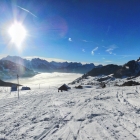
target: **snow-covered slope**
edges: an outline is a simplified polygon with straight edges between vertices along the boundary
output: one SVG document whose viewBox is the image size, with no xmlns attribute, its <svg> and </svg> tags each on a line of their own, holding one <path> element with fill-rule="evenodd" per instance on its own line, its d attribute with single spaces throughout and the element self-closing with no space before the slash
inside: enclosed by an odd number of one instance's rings
<svg viewBox="0 0 140 140">
<path fill-rule="evenodd" d="M 27 140 L 94 140 L 139 140 L 140 138 L 140 86 L 124 87 L 117 87 L 110 83 L 108 83 L 106 88 L 102 89 L 99 87 L 97 79 L 99 77 L 87 77 L 84 79 L 80 80 L 73 85 L 69 85 L 72 89 L 68 91 L 58 93 L 57 88 L 54 87 L 37 89 L 35 88 L 29 91 L 20 91 L 20 100 L 17 99 L 17 92 L 13 92 L 10 94 L 7 89 L 2 89 L 0 95 L 0 138 L 11 140 L 20 140 L 18 139 Z M 83 89 L 75 89 L 74 87 L 79 84 L 82 84 Z M 123 82 L 127 79 L 116 79 L 112 82 L 118 81 Z M 139 81 L 140 79 L 138 78 L 135 80 Z M 41 83 L 41 78 L 39 79 Z"/>
</svg>

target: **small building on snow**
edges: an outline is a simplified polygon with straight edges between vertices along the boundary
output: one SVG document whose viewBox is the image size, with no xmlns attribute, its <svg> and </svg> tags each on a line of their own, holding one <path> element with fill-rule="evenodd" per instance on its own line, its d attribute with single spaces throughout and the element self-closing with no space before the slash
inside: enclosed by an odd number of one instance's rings
<svg viewBox="0 0 140 140">
<path fill-rule="evenodd" d="M 71 88 L 65 84 L 62 85 L 62 86 L 58 88 L 58 93 L 60 89 L 62 93 L 63 90 L 66 91 Z"/>
<path fill-rule="evenodd" d="M 12 85 L 11 87 L 11 91 L 17 91 L 17 85 Z"/>
<path fill-rule="evenodd" d="M 27 87 L 22 87 L 21 90 L 31 90 L 30 87 L 29 87 L 25 86 Z"/>
</svg>

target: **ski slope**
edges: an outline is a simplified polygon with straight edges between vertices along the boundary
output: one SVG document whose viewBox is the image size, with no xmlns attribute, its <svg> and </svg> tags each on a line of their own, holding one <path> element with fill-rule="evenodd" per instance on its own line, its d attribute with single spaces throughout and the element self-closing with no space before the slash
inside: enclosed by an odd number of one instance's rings
<svg viewBox="0 0 140 140">
<path fill-rule="evenodd" d="M 71 90 L 63 92 L 58 92 L 56 87 L 45 88 L 41 89 L 33 89 L 29 91 L 20 91 L 20 100 L 17 99 L 17 92 L 12 92 L 11 94 L 7 92 L 1 92 L 0 97 L 0 138 L 4 138 L 8 140 L 73 140 L 135 140 L 139 140 L 140 138 L 140 86 L 124 87 L 107 86 L 106 88 L 102 89 L 97 86 L 86 86 L 85 84 L 83 89 L 75 89 L 74 86 L 76 85 L 68 85 L 72 87 Z M 89 79 L 81 82 L 86 83 Z"/>
</svg>

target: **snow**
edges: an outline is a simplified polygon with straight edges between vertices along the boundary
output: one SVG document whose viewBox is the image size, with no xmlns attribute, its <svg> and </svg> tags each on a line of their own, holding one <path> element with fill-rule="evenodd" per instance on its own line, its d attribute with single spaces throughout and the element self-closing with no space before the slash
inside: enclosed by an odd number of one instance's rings
<svg viewBox="0 0 140 140">
<path fill-rule="evenodd" d="M 27 83 L 32 85 L 32 90 L 26 91 L 20 91 L 20 96 L 19 101 L 17 97 L 17 92 L 10 93 L 8 88 L 1 88 L 0 97 L 0 138 L 4 138 L 10 140 L 75 140 L 128 140 L 136 140 L 140 139 L 140 102 L 139 104 L 140 96 L 140 86 L 124 87 L 119 87 L 112 85 L 121 79 L 116 79 L 107 84 L 106 88 L 101 89 L 95 80 L 98 77 L 89 77 L 73 85 L 68 85 L 72 88 L 69 91 L 59 92 L 55 86 L 54 87 L 55 82 L 48 87 L 49 83 L 45 85 L 45 80 L 42 78 L 48 75 L 44 74 L 41 74 L 36 77 L 28 78 Z M 68 74 L 60 73 L 62 74 L 55 73 L 50 79 L 57 80 L 56 84 L 64 82 L 67 84 L 78 77 L 80 75 L 72 74 Z M 84 84 L 82 90 L 73 88 L 81 82 Z M 45 86 L 41 86 L 40 89 L 36 88 L 33 84 L 43 83 L 43 81 Z M 88 86 L 86 84 L 92 82 L 97 84 Z M 21 81 L 26 83 L 25 78 L 19 81 Z M 121 82 L 125 81 L 127 79 L 122 79 Z M 139 78 L 136 79 L 139 81 Z"/>
</svg>

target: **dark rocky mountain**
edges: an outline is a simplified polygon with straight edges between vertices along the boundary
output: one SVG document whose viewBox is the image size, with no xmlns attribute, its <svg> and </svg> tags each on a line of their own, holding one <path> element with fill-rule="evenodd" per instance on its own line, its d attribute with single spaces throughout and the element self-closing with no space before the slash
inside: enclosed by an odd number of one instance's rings
<svg viewBox="0 0 140 140">
<path fill-rule="evenodd" d="M 135 76 L 133 77 L 138 76 L 140 76 L 140 65 L 139 58 L 137 61 L 133 60 L 132 60 L 128 62 L 122 66 L 115 65 L 111 64 L 105 66 L 101 66 L 103 67 L 93 69 L 87 73 L 87 75 L 92 76 L 107 75 L 113 74 L 113 77 L 117 78 L 130 77 Z"/>
<path fill-rule="evenodd" d="M 138 76 L 140 75 L 140 63 L 138 61 L 132 60 L 122 66 L 120 69 L 115 72 L 114 71 L 114 76 L 118 78 L 125 76 L 125 77 Z"/>
<path fill-rule="evenodd" d="M 109 65 L 103 66 L 102 67 L 93 69 L 87 73 L 88 75 L 93 76 L 106 75 L 113 74 L 113 73 L 121 68 L 121 66 L 110 64 Z"/>
<path fill-rule="evenodd" d="M 83 64 L 75 62 L 53 62 L 55 61 L 49 62 L 45 60 L 43 60 L 39 58 L 35 58 L 31 60 L 22 59 L 21 57 L 15 56 L 8 56 L 2 59 L 3 60 L 8 60 L 24 66 L 28 68 L 29 69 L 40 72 L 60 72 L 77 73 L 86 73 L 94 68 L 99 67 L 103 66 L 102 65 L 96 66 L 92 63 L 90 64 Z"/>
<path fill-rule="evenodd" d="M 16 78 L 17 74 L 21 77 L 30 77 L 35 75 L 38 74 L 34 72 L 34 71 L 27 68 L 22 65 L 17 64 L 8 60 L 0 60 L 0 79 L 3 79 Z"/>
<path fill-rule="evenodd" d="M 119 86 L 131 86 L 140 85 L 140 83 L 135 81 L 129 81 L 125 82 L 121 85 Z"/>
</svg>

